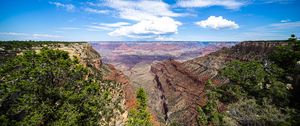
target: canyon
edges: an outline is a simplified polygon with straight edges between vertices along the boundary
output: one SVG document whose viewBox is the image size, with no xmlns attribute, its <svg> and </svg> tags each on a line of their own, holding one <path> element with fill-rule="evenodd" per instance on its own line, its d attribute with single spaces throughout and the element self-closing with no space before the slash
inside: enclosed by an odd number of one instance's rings
<svg viewBox="0 0 300 126">
<path fill-rule="evenodd" d="M 229 80 L 219 75 L 219 72 L 225 65 L 228 61 L 237 60 L 246 61 L 255 59 L 260 60 L 264 58 L 268 53 L 272 51 L 273 47 L 285 44 L 281 42 L 266 42 L 260 41 L 256 42 L 250 41 L 252 42 L 230 42 L 218 43 L 192 42 L 188 43 L 180 42 L 134 43 L 92 43 L 92 45 L 104 58 L 104 62 L 110 63 L 114 65 L 129 77 L 130 83 L 134 89 L 141 88 L 145 89 L 149 97 L 148 106 L 151 112 L 154 116 L 154 121 L 156 125 L 167 125 L 171 124 L 188 125 L 196 125 L 197 107 L 205 105 L 207 99 L 204 93 L 205 83 L 210 80 L 217 85 L 227 84 Z"/>
<path fill-rule="evenodd" d="M 224 48 L 215 52 L 211 53 L 207 55 L 183 62 L 173 61 L 175 60 L 170 60 L 158 63 L 151 66 L 151 71 L 155 77 L 155 83 L 157 84 L 157 88 L 162 92 L 160 101 L 163 109 L 162 113 L 166 113 L 164 118 L 167 122 L 165 123 L 174 123 L 182 125 L 197 125 L 196 118 L 198 114 L 196 110 L 200 106 L 204 106 L 207 100 L 204 91 L 205 85 L 209 79 L 216 85 L 222 85 L 228 83 L 229 80 L 221 76 L 219 72 L 229 61 L 236 60 L 244 60 L 244 61 L 257 59 L 257 60 L 265 58 L 268 53 L 272 51 L 273 47 L 284 43 L 243 42 L 230 48 Z"/>
<path fill-rule="evenodd" d="M 43 48 L 56 49 L 68 52 L 70 57 L 75 57 L 79 58 L 79 62 L 89 69 L 90 73 L 98 76 L 101 81 L 114 81 L 121 85 L 111 88 L 114 99 L 121 99 L 121 102 L 117 103 L 124 111 L 113 109 L 114 116 L 110 120 L 107 125 L 125 125 L 127 120 L 129 111 L 136 106 L 135 91 L 139 88 L 143 88 L 146 92 L 148 96 L 148 107 L 151 114 L 151 120 L 154 125 L 169 125 L 174 124 L 181 125 L 196 126 L 197 122 L 196 118 L 198 114 L 197 107 L 205 105 L 208 100 L 204 92 L 207 81 L 210 80 L 217 86 L 228 83 L 228 79 L 220 75 L 220 70 L 229 62 L 235 60 L 247 61 L 254 60 L 263 60 L 277 45 L 285 45 L 285 42 L 278 41 L 274 42 L 268 41 L 252 41 L 250 42 L 101 42 L 79 43 L 50 43 L 46 44 L 36 43 L 30 45 L 14 47 L 10 44 L 6 45 L 4 44 L 0 45 L 1 63 L 11 57 L 18 55 L 27 50 L 33 50 L 38 51 Z"/>
<path fill-rule="evenodd" d="M 132 88 L 129 84 L 129 80 L 121 71 L 117 70 L 114 66 L 109 64 L 103 63 L 101 56 L 95 51 L 89 43 L 83 42 L 23 42 L 7 42 L 3 43 L 0 43 L 0 65 L 5 62 L 18 55 L 22 55 L 25 51 L 32 51 L 39 52 L 44 48 L 63 51 L 68 52 L 69 57 L 74 58 L 76 57 L 82 65 L 88 69 L 88 74 L 86 78 L 90 77 L 98 80 L 100 83 L 99 85 L 105 90 L 109 90 L 112 94 L 111 96 L 112 100 L 105 105 L 107 106 L 103 106 L 106 111 L 112 111 L 111 115 L 106 115 L 102 117 L 100 124 L 103 125 L 125 125 L 127 120 L 128 112 L 127 110 L 135 105 L 135 97 L 134 92 Z M 110 83 L 115 82 L 117 83 Z"/>
</svg>

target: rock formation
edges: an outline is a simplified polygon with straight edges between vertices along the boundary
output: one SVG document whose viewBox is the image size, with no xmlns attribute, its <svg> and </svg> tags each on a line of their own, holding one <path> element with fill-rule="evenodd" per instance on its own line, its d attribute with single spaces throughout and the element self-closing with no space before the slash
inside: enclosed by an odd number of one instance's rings
<svg viewBox="0 0 300 126">
<path fill-rule="evenodd" d="M 80 60 L 78 61 L 90 70 L 89 74 L 96 75 L 99 80 L 105 81 L 106 80 L 118 82 L 120 87 L 113 88 L 111 89 L 114 93 L 112 97 L 115 97 L 115 99 L 121 99 L 121 108 L 126 112 L 120 112 L 116 107 L 114 111 L 113 109 L 114 116 L 109 123 L 109 125 L 124 125 L 127 119 L 127 110 L 133 106 L 134 106 L 135 102 L 134 92 L 130 85 L 129 86 L 129 81 L 127 77 L 120 71 L 116 70 L 112 65 L 102 63 L 101 56 L 92 48 L 90 44 L 86 43 L 58 43 L 60 42 L 44 43 L 40 42 L 34 43 L 21 43 L 23 42 L 12 43 L 6 42 L 8 43 L 0 43 L 0 61 L 2 64 L 6 60 L 17 55 L 21 54 L 27 50 L 33 50 L 38 51 L 43 48 L 56 49 L 66 51 L 68 52 L 70 57 L 76 57 Z"/>
<path fill-rule="evenodd" d="M 215 84 L 224 84 L 228 82 L 228 80 L 219 75 L 219 70 L 222 69 L 227 62 L 238 59 L 246 61 L 255 59 L 259 60 L 264 58 L 268 53 L 270 53 L 275 46 L 285 44 L 280 42 L 243 42 L 230 48 L 224 48 L 216 52 L 214 52 L 203 57 L 196 58 L 188 61 L 183 62 L 179 62 L 172 60 L 161 62 L 156 63 L 151 66 L 151 72 L 153 73 L 154 79 L 153 83 L 157 90 L 156 91 L 154 96 L 151 96 L 153 90 L 149 91 L 150 96 L 149 100 L 153 99 L 157 102 L 154 107 L 151 105 L 149 105 L 156 114 L 158 119 L 163 121 L 167 124 L 174 123 L 182 125 L 196 125 L 197 107 L 205 105 L 205 101 L 207 100 L 203 91 L 204 90 L 206 81 L 210 79 Z M 157 99 L 157 95 L 161 95 L 159 99 Z M 161 109 L 157 109 L 158 105 Z"/>
<path fill-rule="evenodd" d="M 254 59 L 261 60 L 269 53 L 270 53 L 275 46 L 285 44 L 281 42 L 242 42 L 230 48 L 225 47 L 217 51 L 204 56 L 183 62 L 176 61 L 172 59 L 160 62 L 155 62 L 151 64 L 147 62 L 140 62 L 133 66 L 128 74 L 128 77 L 118 70 L 112 65 L 106 64 L 102 62 L 101 57 L 88 43 L 54 43 L 42 44 L 40 43 L 28 46 L 19 46 L 15 47 L 10 45 L 0 44 L 0 64 L 9 58 L 20 54 L 24 51 L 29 50 L 35 50 L 37 51 L 44 47 L 52 49 L 57 49 L 69 52 L 70 57 L 77 57 L 84 66 L 88 67 L 92 74 L 98 75 L 100 80 L 108 80 L 117 82 L 122 85 L 115 95 L 123 99 L 122 108 L 127 110 L 135 106 L 135 96 L 134 89 L 141 87 L 145 89 L 148 95 L 148 106 L 153 116 L 152 121 L 157 125 L 165 125 L 173 123 L 191 126 L 196 125 L 197 107 L 205 105 L 207 100 L 204 93 L 203 93 L 207 80 L 212 80 L 214 84 L 222 85 L 229 81 L 225 78 L 220 76 L 219 72 L 224 66 L 228 62 L 236 59 L 245 61 Z M 113 119 L 115 123 L 110 125 L 122 125 L 126 121 L 127 113 L 122 114 L 117 112 L 115 118 Z"/>
</svg>

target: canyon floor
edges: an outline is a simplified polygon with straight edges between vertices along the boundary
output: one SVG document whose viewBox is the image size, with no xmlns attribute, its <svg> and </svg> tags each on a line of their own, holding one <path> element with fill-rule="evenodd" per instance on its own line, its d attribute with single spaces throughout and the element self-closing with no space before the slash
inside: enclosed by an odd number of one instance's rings
<svg viewBox="0 0 300 126">
<path fill-rule="evenodd" d="M 6 61 L 1 63 L 6 63 L 9 58 L 16 57 L 26 51 L 35 51 L 31 53 L 23 53 L 29 58 L 36 52 L 52 49 L 68 52 L 70 57 L 77 57 L 80 64 L 88 68 L 88 75 L 82 78 L 91 78 L 97 81 L 101 82 L 99 88 L 102 91 L 112 92 L 112 95 L 105 95 L 105 99 L 111 96 L 113 100 L 105 102 L 106 107 L 98 107 L 102 108 L 99 113 L 103 112 L 101 125 L 122 125 L 132 118 L 128 112 L 141 104 L 141 96 L 145 99 L 143 103 L 146 107 L 142 107 L 152 114 L 149 121 L 156 126 L 196 126 L 205 122 L 199 122 L 201 111 L 206 120 L 212 121 L 216 124 L 219 124 L 221 119 L 224 125 L 255 125 L 258 123 L 264 125 L 268 122 L 276 125 L 289 119 L 291 114 L 292 120 L 298 120 L 298 113 L 285 113 L 281 112 L 282 106 L 274 106 L 270 103 L 264 103 L 265 98 L 269 97 L 280 102 L 291 99 L 293 103 L 298 104 L 298 95 L 296 94 L 300 78 L 299 73 L 292 75 L 287 72 L 283 74 L 284 70 L 277 67 L 272 58 L 279 59 L 283 59 L 283 64 L 278 64 L 283 68 L 290 59 L 285 58 L 289 56 L 299 56 L 297 51 L 293 50 L 298 43 L 291 44 L 285 41 L 256 41 L 234 42 L 107 42 L 73 43 L 59 42 L 61 43 L 48 42 L 42 43 L 34 42 L 22 43 L 17 41 L 15 42 L 6 42 L 0 44 L 0 53 L 4 57 L 0 57 L 0 61 Z M 299 69 L 299 57 L 294 59 L 287 69 L 293 71 Z M 233 73 L 235 78 L 245 78 L 248 81 L 237 83 L 229 77 Z M 7 81 L 6 85 L 11 85 L 11 81 Z M 29 59 L 28 63 L 36 63 Z M 139 93 L 133 93 L 143 91 L 143 96 Z M 28 81 L 28 77 L 21 77 Z M 265 86 L 261 86 L 263 80 L 267 80 L 263 82 Z M 288 98 L 290 93 L 294 97 Z M 40 53 L 43 54 L 56 54 L 54 53 Z M 258 78 L 263 79 L 251 82 Z M 145 90 L 136 90 L 141 87 Z M 54 65 L 53 70 L 57 65 L 55 64 L 49 64 Z M 31 67 L 40 65 L 28 65 Z M 21 67 L 15 67 L 17 71 Z M 45 73 L 51 73 L 52 69 Z M 12 72 L 9 68 L 6 72 Z M 48 81 L 53 83 L 55 79 Z M 261 119 L 267 119 L 261 123 Z M 297 84 L 292 87 L 291 83 Z M 287 80 L 278 81 L 284 78 Z M 218 120 L 211 120 L 216 117 Z M 46 74 L 44 78 L 49 78 Z M 7 67 L 14 66 L 9 64 Z M 94 98 L 103 98 L 98 96 Z M 263 103 L 261 105 L 255 102 Z M 277 84 L 272 86 L 269 84 Z M 288 101 L 284 103 L 288 105 Z M 299 111 L 296 107 L 295 111 Z"/>
<path fill-rule="evenodd" d="M 101 54 L 104 63 L 108 63 L 114 65 L 118 69 L 122 71 L 125 75 L 129 77 L 130 83 L 135 89 L 140 88 L 144 88 L 148 95 L 149 99 L 148 103 L 149 107 L 155 118 L 159 123 L 165 124 L 171 121 L 170 116 L 175 113 L 184 109 L 181 107 L 186 107 L 184 100 L 178 100 L 174 105 L 170 104 L 171 102 L 166 99 L 165 93 L 162 88 L 160 83 L 160 79 L 153 70 L 153 66 L 155 67 L 161 63 L 159 62 L 166 62 L 170 61 L 169 63 L 173 64 L 179 63 L 197 58 L 219 50 L 225 47 L 230 47 L 235 45 L 239 42 L 91 42 L 93 48 Z M 185 76 L 183 73 L 178 76 Z M 177 119 L 177 117 L 172 117 L 173 119 Z M 177 71 L 173 71 L 174 75 Z M 174 93 L 173 91 L 168 93 Z M 191 115 L 189 112 L 187 115 Z M 170 99 L 175 99 L 173 98 L 167 98 Z"/>
</svg>

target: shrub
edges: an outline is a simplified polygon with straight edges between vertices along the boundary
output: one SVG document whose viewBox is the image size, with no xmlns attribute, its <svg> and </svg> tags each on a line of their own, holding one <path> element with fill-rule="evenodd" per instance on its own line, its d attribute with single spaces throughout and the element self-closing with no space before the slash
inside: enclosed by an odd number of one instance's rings
<svg viewBox="0 0 300 126">
<path fill-rule="evenodd" d="M 11 125 L 99 125 L 101 117 L 109 117 L 108 114 L 112 109 L 107 106 L 112 102 L 109 93 L 103 93 L 108 90 L 110 83 L 104 84 L 91 75 L 90 75 L 88 79 L 85 79 L 89 71 L 75 60 L 77 59 L 72 60 L 65 51 L 51 50 L 44 48 L 38 53 L 34 51 L 28 51 L 8 61 L 4 64 L 0 66 L 0 123 L 4 125 L 8 124 Z"/>
<path fill-rule="evenodd" d="M 272 100 L 272 102 L 277 104 L 281 106 L 287 105 L 289 101 L 289 93 L 286 87 L 286 83 L 281 82 L 280 78 L 279 78 L 283 70 L 279 68 L 275 65 L 270 64 L 268 65 L 263 65 L 256 61 L 240 62 L 242 61 L 232 61 L 222 70 L 222 74 L 230 79 L 231 83 L 223 87 L 223 89 L 230 89 L 228 93 L 228 91 L 224 90 L 223 94 L 229 93 L 226 96 L 231 96 L 236 100 L 242 96 L 253 97 L 261 101 L 262 99 L 266 97 Z"/>
<path fill-rule="evenodd" d="M 229 117 L 233 118 L 238 121 L 240 125 L 278 125 L 284 122 L 288 117 L 288 116 L 281 112 L 276 106 L 272 105 L 271 104 L 271 103 L 266 100 L 265 99 L 262 105 L 257 104 L 257 101 L 254 99 L 241 99 L 241 100 L 233 104 L 230 104 L 228 107 L 228 113 L 227 113 Z"/>
<path fill-rule="evenodd" d="M 198 125 L 203 126 L 207 125 L 208 123 L 206 114 L 204 112 L 201 107 L 198 107 L 197 110 L 198 113 L 197 120 Z"/>
</svg>

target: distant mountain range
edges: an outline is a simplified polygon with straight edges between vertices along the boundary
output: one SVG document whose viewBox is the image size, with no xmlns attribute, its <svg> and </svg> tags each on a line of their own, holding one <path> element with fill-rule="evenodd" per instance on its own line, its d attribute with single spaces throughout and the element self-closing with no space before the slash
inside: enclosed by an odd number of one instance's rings
<svg viewBox="0 0 300 126">
<path fill-rule="evenodd" d="M 183 61 L 197 57 L 205 55 L 220 49 L 224 47 L 230 47 L 240 42 L 210 42 L 188 41 L 143 41 L 144 42 L 136 41 L 128 41 L 122 42 L 117 41 L 109 42 L 111 41 L 106 42 L 100 41 L 102 42 L 91 42 L 91 44 L 95 50 L 97 50 L 103 57 L 103 61 L 114 65 L 118 68 L 122 70 L 128 70 L 135 66 L 136 64 L 141 63 L 151 63 L 155 61 L 161 61 L 165 60 L 172 59 Z"/>
</svg>

